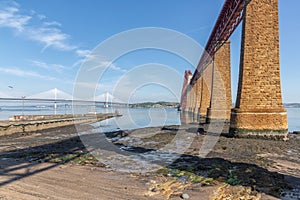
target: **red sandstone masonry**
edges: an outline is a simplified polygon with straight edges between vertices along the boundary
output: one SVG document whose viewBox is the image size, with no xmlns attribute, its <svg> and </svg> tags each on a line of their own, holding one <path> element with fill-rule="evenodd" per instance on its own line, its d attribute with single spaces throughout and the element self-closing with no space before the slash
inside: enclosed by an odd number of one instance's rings
<svg viewBox="0 0 300 200">
<path fill-rule="evenodd" d="M 187 111 L 191 111 L 192 106 L 193 104 L 192 105 L 193 97 L 193 90 L 191 85 L 189 84 L 188 84 L 187 89 Z M 189 75 L 188 78 L 188 83 L 190 83 L 190 82 L 192 75 Z"/>
<path fill-rule="evenodd" d="M 207 109 L 210 105 L 211 92 L 212 76 L 212 64 L 213 63 L 209 64 L 205 70 L 204 70 L 201 78 L 202 78 L 201 82 L 202 82 L 201 98 L 200 109 L 200 115 L 205 116 L 207 113 Z"/>
<path fill-rule="evenodd" d="M 195 83 L 193 86 L 192 84 L 192 91 L 191 98 L 192 96 L 191 107 L 191 111 L 194 112 L 196 106 L 197 96 L 196 97 L 197 87 Z"/>
<path fill-rule="evenodd" d="M 214 59 L 213 74 L 213 79 L 212 96 L 210 106 L 207 111 L 207 115 L 208 121 L 212 119 L 223 119 L 230 120 L 230 114 L 232 106 L 231 86 L 230 53 L 230 43 L 228 40 L 215 54 Z"/>
<path fill-rule="evenodd" d="M 194 96 L 193 107 L 194 111 L 195 111 L 197 107 L 197 103 L 198 95 L 197 96 L 198 86 L 196 82 L 193 86 L 194 92 L 195 98 Z"/>
<path fill-rule="evenodd" d="M 280 80 L 279 47 L 279 35 L 278 12 L 278 0 L 251 0 L 246 9 L 245 17 L 243 24 L 241 59 L 239 81 L 239 85 L 237 97 L 236 108 L 232 110 L 231 117 L 231 132 L 237 135 L 241 135 L 249 133 L 253 134 L 253 131 L 258 131 L 258 135 L 271 133 L 285 135 L 287 134 L 287 115 L 282 103 L 282 98 Z"/>
<path fill-rule="evenodd" d="M 191 105 L 191 99 L 192 101 L 191 96 L 191 92 L 192 94 L 191 90 L 191 86 L 189 85 L 188 84 L 187 91 L 187 107 L 186 105 L 187 111 L 190 111 Z"/>
<path fill-rule="evenodd" d="M 201 88 L 202 86 L 201 79 L 200 77 L 196 82 L 197 86 L 196 97 L 197 95 L 196 105 L 195 112 L 197 112 L 197 114 L 201 114 L 199 113 L 200 111 L 201 95 L 201 93 L 202 88 Z"/>
<path fill-rule="evenodd" d="M 182 89 L 181 107 L 181 108 L 183 111 L 187 111 L 188 106 L 187 105 L 187 99 L 188 101 L 187 97 L 188 95 L 187 92 L 189 91 L 187 91 L 189 83 L 188 80 L 189 82 L 189 76 L 193 73 L 189 70 L 186 70 L 184 76 L 184 81 Z"/>
</svg>

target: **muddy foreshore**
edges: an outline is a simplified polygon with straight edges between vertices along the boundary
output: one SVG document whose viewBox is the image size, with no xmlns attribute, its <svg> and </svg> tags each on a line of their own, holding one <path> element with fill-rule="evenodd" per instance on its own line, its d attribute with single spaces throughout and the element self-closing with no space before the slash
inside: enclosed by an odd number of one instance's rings
<svg viewBox="0 0 300 200">
<path fill-rule="evenodd" d="M 222 199 L 229 195 L 243 196 L 247 199 L 286 199 L 299 198 L 300 178 L 300 135 L 290 134 L 288 141 L 280 141 L 240 138 L 230 138 L 219 135 L 207 133 L 207 125 L 190 124 L 182 126 L 174 126 L 138 129 L 138 130 L 85 134 L 78 136 L 78 129 L 74 126 L 54 128 L 27 133 L 17 133 L 5 136 L 0 136 L 0 156 L 1 192 L 5 194 L 4 199 L 13 199 L 14 195 L 10 196 L 10 191 L 20 181 L 28 180 L 38 174 L 50 173 L 52 169 L 48 168 L 32 173 L 30 167 L 41 165 L 50 165 L 55 167 L 68 166 L 75 170 L 84 167 L 88 168 L 99 169 L 103 172 L 101 176 L 108 173 L 114 176 L 122 177 L 125 181 L 136 183 L 133 187 L 139 187 L 131 191 L 131 197 L 126 197 L 125 191 L 111 191 L 105 198 L 101 196 L 97 199 L 110 199 L 115 192 L 125 195 L 123 199 L 144 199 L 134 194 L 140 194 L 147 199 L 179 199 L 183 193 L 189 194 L 191 199 Z M 109 157 L 94 157 L 90 152 L 90 148 L 81 141 L 87 138 L 96 144 L 100 134 L 106 143 L 113 144 L 113 148 L 103 145 L 102 148 L 107 151 L 116 151 Z M 154 171 L 151 167 L 141 173 L 137 165 L 142 166 L 140 162 L 135 163 L 127 160 L 128 156 L 143 160 L 142 164 L 149 163 L 160 167 Z M 48 198 L 56 199 L 54 193 L 40 189 L 41 193 Z M 80 125 L 80 132 L 89 131 L 93 127 L 89 125 Z M 203 145 L 211 145 L 208 154 L 203 157 Z M 24 169 L 24 173 L 11 173 L 16 169 L 20 168 Z M 74 190 L 79 189 L 85 184 L 80 182 L 77 189 L 73 184 Z M 61 190 L 59 185 L 53 185 L 53 190 Z M 20 193 L 29 192 L 23 185 Z M 102 190 L 90 192 L 101 195 Z M 78 181 L 69 176 L 68 181 Z M 115 188 L 121 184 L 116 179 Z M 65 193 L 67 199 L 73 197 Z M 128 171 L 128 176 L 124 175 L 124 171 Z M 101 184 L 112 184 L 105 181 Z M 81 199 L 89 199 L 87 195 Z"/>
</svg>

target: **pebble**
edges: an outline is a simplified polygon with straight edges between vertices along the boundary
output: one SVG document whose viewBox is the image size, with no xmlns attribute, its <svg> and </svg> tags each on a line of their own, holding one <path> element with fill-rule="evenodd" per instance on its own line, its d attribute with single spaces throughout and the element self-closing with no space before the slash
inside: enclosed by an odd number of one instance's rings
<svg viewBox="0 0 300 200">
<path fill-rule="evenodd" d="M 183 184 L 186 184 L 188 181 L 188 177 L 184 176 L 182 176 L 178 178 L 178 181 Z"/>
<path fill-rule="evenodd" d="M 185 193 L 181 195 L 181 198 L 184 199 L 189 199 L 190 198 L 188 194 Z"/>
</svg>

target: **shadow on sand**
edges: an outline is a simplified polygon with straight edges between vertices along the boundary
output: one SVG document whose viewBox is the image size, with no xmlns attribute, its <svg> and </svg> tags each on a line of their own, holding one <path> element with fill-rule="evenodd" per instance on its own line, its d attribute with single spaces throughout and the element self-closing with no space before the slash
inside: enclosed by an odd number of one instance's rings
<svg viewBox="0 0 300 200">
<path fill-rule="evenodd" d="M 282 191 L 291 187 L 286 175 L 275 172 L 271 172 L 264 168 L 257 165 L 239 162 L 232 162 L 222 158 L 201 158 L 197 156 L 182 154 L 173 163 L 167 166 L 167 168 L 191 171 L 198 175 L 211 178 L 234 185 L 250 186 L 252 188 L 278 198 Z M 13 182 L 36 174 L 73 161 L 88 153 L 86 148 L 78 135 L 67 139 L 47 144 L 19 149 L 0 153 L 0 176 L 4 177 L 0 184 L 2 186 L 9 184 Z M 129 152 L 140 153 L 155 151 L 157 150 L 139 147 L 133 148 L 132 147 Z M 107 141 L 107 137 L 127 137 L 127 134 L 122 131 L 120 131 L 109 134 L 102 138 Z M 31 170 L 36 166 L 37 166 L 41 163 L 47 163 L 47 166 Z M 300 183 L 300 179 L 296 177 L 290 176 L 289 178 L 299 183 Z M 127 154 L 126 150 L 122 150 L 123 154 Z M 86 137 L 92 137 L 96 134 L 92 134 Z M 193 132 L 198 130 L 189 130 Z M 120 147 L 121 143 L 116 146 Z"/>
</svg>

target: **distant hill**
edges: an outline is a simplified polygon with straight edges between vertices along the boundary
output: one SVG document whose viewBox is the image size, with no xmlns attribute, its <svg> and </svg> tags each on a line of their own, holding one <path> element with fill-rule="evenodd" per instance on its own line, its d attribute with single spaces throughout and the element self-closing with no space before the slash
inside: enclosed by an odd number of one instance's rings
<svg viewBox="0 0 300 200">
<path fill-rule="evenodd" d="M 179 107 L 180 104 L 176 102 L 168 102 L 161 101 L 157 102 L 144 102 L 142 103 L 130 104 L 131 109 L 132 108 L 151 108 L 155 107 L 158 108 L 162 107 L 167 108 L 175 108 Z M 285 108 L 300 108 L 300 103 L 285 103 L 283 104 Z"/>
<path fill-rule="evenodd" d="M 180 104 L 176 102 L 168 102 L 161 101 L 157 102 L 144 102 L 142 103 L 130 104 L 131 109 L 132 108 L 177 108 Z"/>
<path fill-rule="evenodd" d="M 300 108 L 300 103 L 284 103 L 284 107 L 287 108 Z"/>
</svg>

